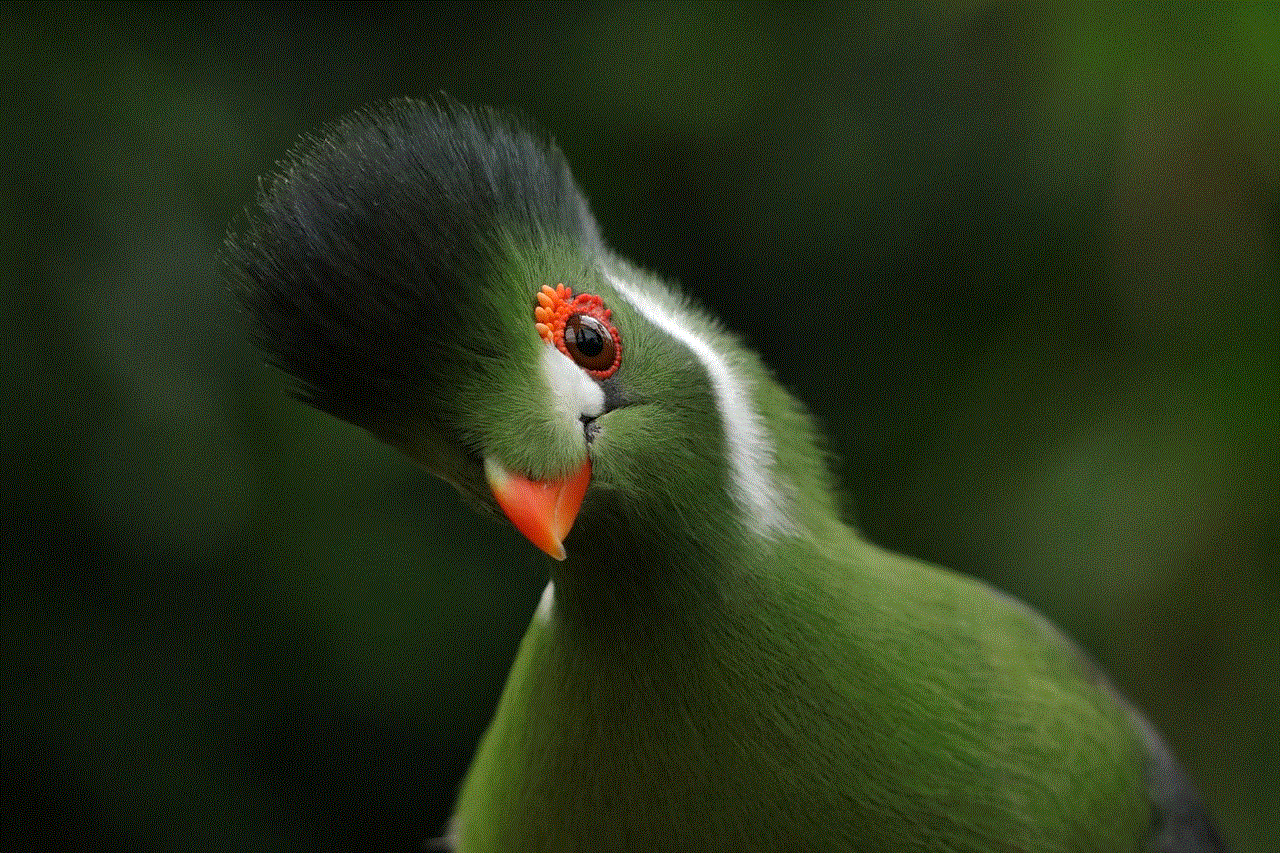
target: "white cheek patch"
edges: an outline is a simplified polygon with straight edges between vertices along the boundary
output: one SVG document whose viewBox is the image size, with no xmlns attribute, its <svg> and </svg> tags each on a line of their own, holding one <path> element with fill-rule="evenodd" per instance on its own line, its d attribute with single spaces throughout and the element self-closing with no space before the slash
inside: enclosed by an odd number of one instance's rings
<svg viewBox="0 0 1280 853">
<path fill-rule="evenodd" d="M 750 385 L 713 345 L 695 330 L 695 324 L 677 309 L 664 304 L 638 288 L 634 288 L 607 270 L 602 271 L 614 289 L 653 325 L 688 348 L 700 361 L 711 382 L 727 445 L 733 496 L 743 514 L 745 523 L 759 535 L 767 539 L 779 532 L 794 530 L 794 525 L 786 510 L 786 503 L 772 475 L 775 453 L 771 437 L 753 403 Z"/>
<path fill-rule="evenodd" d="M 568 357 L 553 345 L 548 343 L 544 348 L 541 359 L 541 367 L 554 410 L 558 413 L 570 432 L 575 430 L 581 433 L 580 417 L 596 417 L 604 412 L 605 399 L 603 390 L 598 383 Z"/>
</svg>

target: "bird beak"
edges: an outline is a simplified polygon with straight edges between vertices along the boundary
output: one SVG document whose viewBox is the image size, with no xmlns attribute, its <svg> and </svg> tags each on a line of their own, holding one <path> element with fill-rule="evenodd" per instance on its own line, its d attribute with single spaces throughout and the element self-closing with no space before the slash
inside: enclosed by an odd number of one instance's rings
<svg viewBox="0 0 1280 853">
<path fill-rule="evenodd" d="M 508 471 L 491 458 L 485 458 L 484 465 L 486 480 L 498 504 L 517 530 L 539 548 L 557 560 L 565 560 L 566 554 L 562 542 L 572 527 L 591 479 L 590 459 L 586 459 L 578 470 L 562 481 L 533 481 Z"/>
</svg>

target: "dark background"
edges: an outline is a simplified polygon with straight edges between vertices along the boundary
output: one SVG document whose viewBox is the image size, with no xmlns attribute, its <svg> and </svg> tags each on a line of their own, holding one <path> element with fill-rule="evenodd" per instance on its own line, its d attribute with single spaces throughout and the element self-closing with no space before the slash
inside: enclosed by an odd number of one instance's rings
<svg viewBox="0 0 1280 853">
<path fill-rule="evenodd" d="M 1280 5 L 1265 3 L 1100 7 L 929 4 L 852 6 L 608 5 L 269 7 L 3 6 L 0 10 L 0 271 L 4 505 L 4 841 L 7 849 L 176 850 L 405 850 L 439 830 L 546 577 L 546 560 L 509 530 L 473 517 L 448 489 L 363 433 L 293 402 L 252 350 L 214 262 L 226 227 L 298 136 L 371 100 L 439 92 L 520 112 L 561 142 L 610 242 L 624 255 L 681 283 L 746 337 L 827 426 L 852 516 L 873 541 L 989 579 L 1038 606 L 1084 643 L 1166 734 L 1242 851 L 1264 851 L 1280 836 L 1280 583 L 1278 579 L 1280 430 Z"/>
</svg>

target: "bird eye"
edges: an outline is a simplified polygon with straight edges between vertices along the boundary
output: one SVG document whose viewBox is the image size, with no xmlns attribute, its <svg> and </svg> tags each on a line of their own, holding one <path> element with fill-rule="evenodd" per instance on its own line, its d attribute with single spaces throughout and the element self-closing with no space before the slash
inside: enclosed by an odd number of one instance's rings
<svg viewBox="0 0 1280 853">
<path fill-rule="evenodd" d="M 619 332 L 610 320 L 611 312 L 600 297 L 584 293 L 574 296 L 573 291 L 561 283 L 554 289 L 544 285 L 536 296 L 538 303 L 535 307 L 535 328 L 546 342 L 555 346 L 596 379 L 603 379 L 612 375 L 620 365 L 622 348 Z"/>
<path fill-rule="evenodd" d="M 601 321 L 589 315 L 577 313 L 570 316 L 566 321 L 564 331 L 564 342 L 569 355 L 583 368 L 594 371 L 605 371 L 613 364 L 615 354 L 615 346 L 609 331 Z"/>
</svg>

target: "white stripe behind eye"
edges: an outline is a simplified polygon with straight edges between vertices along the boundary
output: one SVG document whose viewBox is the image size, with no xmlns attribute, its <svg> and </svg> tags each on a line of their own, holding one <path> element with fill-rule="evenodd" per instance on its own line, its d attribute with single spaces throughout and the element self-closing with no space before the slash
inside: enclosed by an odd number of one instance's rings
<svg viewBox="0 0 1280 853">
<path fill-rule="evenodd" d="M 793 525 L 787 516 L 782 497 L 772 476 L 774 449 L 769 435 L 752 402 L 749 385 L 710 343 L 694 331 L 692 322 L 677 309 L 662 305 L 648 294 L 631 286 L 606 269 L 601 271 L 618 293 L 656 327 L 688 348 L 700 361 L 709 377 L 724 430 L 729 457 L 733 496 L 743 513 L 745 522 L 760 536 L 770 539 L 774 533 L 792 529 Z"/>
</svg>

